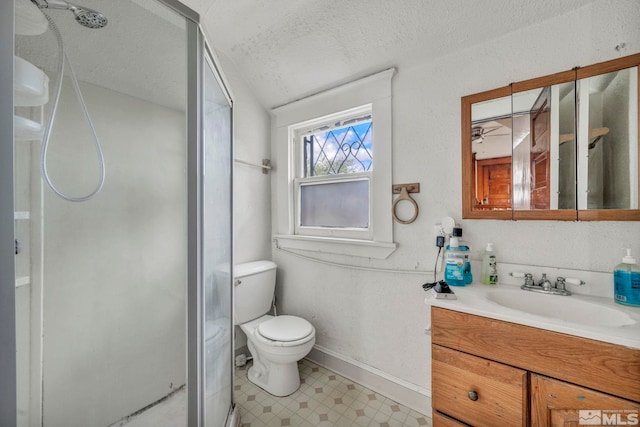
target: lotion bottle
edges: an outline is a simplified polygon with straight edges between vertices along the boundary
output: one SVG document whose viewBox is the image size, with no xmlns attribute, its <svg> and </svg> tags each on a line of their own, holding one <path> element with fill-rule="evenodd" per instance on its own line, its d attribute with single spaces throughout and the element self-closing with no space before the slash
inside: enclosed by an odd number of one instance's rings
<svg viewBox="0 0 640 427">
<path fill-rule="evenodd" d="M 481 277 L 481 283 L 489 285 L 493 285 L 497 284 L 498 280 L 497 269 L 497 265 L 496 258 L 492 243 L 488 243 L 485 249 L 482 260 Z"/>
<path fill-rule="evenodd" d="M 626 249 L 627 255 L 623 257 L 622 262 L 615 267 L 614 272 L 614 299 L 617 303 L 630 306 L 640 307 L 640 268 L 636 263 L 636 259 L 631 256 L 631 249 Z"/>
</svg>

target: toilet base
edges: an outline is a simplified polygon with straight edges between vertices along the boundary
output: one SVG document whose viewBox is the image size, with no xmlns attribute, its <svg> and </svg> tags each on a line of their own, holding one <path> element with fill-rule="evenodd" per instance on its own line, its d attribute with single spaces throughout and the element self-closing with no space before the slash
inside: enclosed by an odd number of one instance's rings
<svg viewBox="0 0 640 427">
<path fill-rule="evenodd" d="M 265 315 L 250 322 L 240 325 L 241 330 L 247 335 L 247 344 L 249 351 L 253 357 L 253 365 L 249 369 L 247 376 L 248 380 L 272 395 L 280 397 L 291 395 L 300 387 L 300 376 L 297 362 L 306 356 L 311 350 L 315 342 L 315 330 L 312 328 L 312 335 L 285 346 L 278 342 L 268 341 L 257 333 L 257 328 L 262 322 L 267 321 L 274 316 Z"/>
<path fill-rule="evenodd" d="M 290 395 L 297 391 L 300 386 L 300 377 L 297 362 L 282 364 L 270 363 L 267 369 L 261 366 L 261 362 L 256 362 L 254 358 L 254 365 L 248 369 L 248 379 L 254 384 L 275 396 L 282 397 Z"/>
</svg>

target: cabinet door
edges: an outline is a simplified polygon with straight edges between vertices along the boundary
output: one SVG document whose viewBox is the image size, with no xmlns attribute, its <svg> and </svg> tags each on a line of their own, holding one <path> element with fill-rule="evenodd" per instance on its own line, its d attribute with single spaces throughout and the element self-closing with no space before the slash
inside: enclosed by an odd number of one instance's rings
<svg viewBox="0 0 640 427">
<path fill-rule="evenodd" d="M 433 398 L 432 403 L 435 410 L 468 424 L 479 427 L 511 426 L 526 426 L 527 400 L 527 371 L 436 345 L 432 345 L 432 382 Z"/>
<path fill-rule="evenodd" d="M 531 374 L 531 425 L 538 427 L 557 427 L 581 425 L 638 425 L 639 419 L 640 404 L 589 389 L 535 374 Z"/>
</svg>

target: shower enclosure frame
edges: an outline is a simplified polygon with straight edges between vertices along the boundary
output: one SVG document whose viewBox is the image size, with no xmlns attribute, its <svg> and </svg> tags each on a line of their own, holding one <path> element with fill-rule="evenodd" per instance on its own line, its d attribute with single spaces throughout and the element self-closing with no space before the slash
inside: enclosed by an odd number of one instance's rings
<svg viewBox="0 0 640 427">
<path fill-rule="evenodd" d="M 187 366 L 187 422 L 189 427 L 202 427 L 206 419 L 204 407 L 205 392 L 204 373 L 204 311 L 202 233 L 203 229 L 202 204 L 204 188 L 202 184 L 203 140 L 203 83 L 204 67 L 209 63 L 213 70 L 221 89 L 228 100 L 231 112 L 231 149 L 230 170 L 233 171 L 233 98 L 213 52 L 209 47 L 203 31 L 199 24 L 199 14 L 176 0 L 156 0 L 175 11 L 186 19 L 187 44 L 187 106 L 186 110 L 187 138 L 187 294 L 186 298 L 187 330 L 186 354 Z M 17 425 L 16 368 L 15 245 L 14 192 L 14 137 L 13 126 L 14 104 L 14 76 L 13 59 L 15 51 L 14 18 L 14 1 L 1 1 L 0 6 L 0 373 L 0 426 L 13 426 Z M 233 333 L 231 333 L 230 353 L 233 361 Z M 233 365 L 227 367 L 233 380 Z M 233 407 L 233 390 L 228 390 Z M 233 203 L 232 197 L 230 202 L 232 219 Z M 232 283 L 230 277 L 228 285 L 232 290 Z M 229 184 L 232 188 L 232 172 Z M 233 246 L 229 250 L 233 258 Z M 233 308 L 233 298 L 230 303 Z"/>
<path fill-rule="evenodd" d="M 15 426 L 17 421 L 16 406 L 16 332 L 15 305 L 15 271 L 14 258 L 15 254 L 14 239 L 14 165 L 13 118 L 14 90 L 13 86 L 14 22 L 14 3 L 10 2 L 0 2 L 0 373 L 0 426 Z"/>
</svg>

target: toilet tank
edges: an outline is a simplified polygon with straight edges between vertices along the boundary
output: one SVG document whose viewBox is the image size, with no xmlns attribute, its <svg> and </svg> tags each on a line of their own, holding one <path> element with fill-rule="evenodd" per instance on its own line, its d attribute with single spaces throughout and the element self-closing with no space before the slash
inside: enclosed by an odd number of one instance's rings
<svg viewBox="0 0 640 427">
<path fill-rule="evenodd" d="M 276 272 L 277 266 L 274 262 L 264 260 L 234 265 L 234 324 L 239 325 L 247 322 L 268 313 L 271 309 L 275 288 Z"/>
</svg>

